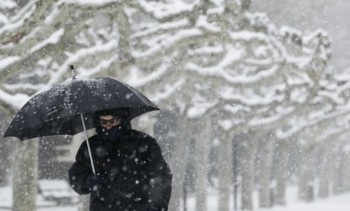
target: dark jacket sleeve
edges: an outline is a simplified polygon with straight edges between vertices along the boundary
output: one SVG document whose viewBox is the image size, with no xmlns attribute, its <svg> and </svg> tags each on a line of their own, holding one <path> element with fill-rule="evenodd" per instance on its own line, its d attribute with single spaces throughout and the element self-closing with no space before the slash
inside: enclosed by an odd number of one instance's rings
<svg viewBox="0 0 350 211">
<path fill-rule="evenodd" d="M 87 146 L 85 142 L 80 146 L 80 147 L 76 155 L 76 160 L 71 167 L 68 172 L 68 173 L 70 184 L 74 191 L 78 193 L 79 194 L 87 194 L 91 192 L 91 188 L 90 190 L 86 185 L 86 183 L 87 177 L 91 174 L 93 174 L 91 167 L 90 161 L 87 153 Z"/>
<path fill-rule="evenodd" d="M 150 196 L 149 198 L 152 211 L 163 210 L 165 211 L 168 210 L 168 206 L 171 195 L 172 185 L 172 174 L 170 169 L 168 165 L 164 159 L 160 148 L 157 142 L 153 138 L 150 142 L 148 153 L 149 159 L 150 193 L 149 191 Z"/>
</svg>

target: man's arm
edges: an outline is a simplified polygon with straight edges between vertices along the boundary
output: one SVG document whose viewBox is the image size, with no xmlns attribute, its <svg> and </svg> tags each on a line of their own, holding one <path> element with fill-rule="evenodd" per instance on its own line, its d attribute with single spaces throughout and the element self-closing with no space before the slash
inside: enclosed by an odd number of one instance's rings
<svg viewBox="0 0 350 211">
<path fill-rule="evenodd" d="M 70 184 L 74 191 L 78 193 L 79 194 L 87 194 L 91 192 L 91 188 L 87 186 L 89 175 L 93 175 L 91 167 L 91 165 L 89 165 L 89 160 L 86 160 L 86 155 L 87 149 L 85 141 L 80 147 L 78 151 L 76 156 L 76 160 L 71 167 L 68 172 L 68 173 Z"/>
</svg>

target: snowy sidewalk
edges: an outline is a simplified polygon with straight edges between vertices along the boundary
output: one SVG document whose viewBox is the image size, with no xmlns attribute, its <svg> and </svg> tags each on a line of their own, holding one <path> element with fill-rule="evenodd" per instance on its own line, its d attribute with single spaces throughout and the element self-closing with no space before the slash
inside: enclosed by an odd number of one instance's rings
<svg viewBox="0 0 350 211">
<path fill-rule="evenodd" d="M 77 211 L 78 209 L 76 205 L 66 206 L 59 206 L 54 202 L 45 200 L 42 195 L 38 194 L 37 197 L 37 211 Z M 11 210 L 12 204 L 12 191 L 11 187 L 1 187 L 0 190 L 0 211 L 7 211 Z"/>
<path fill-rule="evenodd" d="M 258 211 L 350 211 L 350 193 L 346 194 L 345 194 L 334 196 L 329 197 L 331 198 L 323 199 L 318 199 L 314 202 L 310 203 L 300 203 L 302 202 L 289 203 L 287 207 L 275 207 L 271 209 L 258 209 Z"/>
<path fill-rule="evenodd" d="M 346 193 L 341 195 L 334 196 L 324 199 L 317 199 L 311 203 L 305 203 L 297 200 L 297 187 L 289 187 L 287 193 L 287 207 L 277 206 L 267 209 L 258 209 L 258 196 L 256 192 L 254 195 L 255 208 L 254 211 L 350 211 L 350 193 Z M 207 207 L 209 211 L 218 211 L 218 198 L 217 194 L 212 193 L 208 200 Z M 196 201 L 191 197 L 188 201 L 188 211 L 194 211 L 195 209 L 194 205 Z M 238 208 L 240 208 L 240 199 L 238 196 Z M 234 210 L 232 204 L 230 210 Z M 232 195 L 230 198 L 233 199 Z M 239 209 L 236 211 L 240 211 Z"/>
<path fill-rule="evenodd" d="M 330 197 L 322 200 L 318 199 L 314 202 L 310 203 L 304 203 L 297 201 L 296 196 L 296 189 L 292 188 L 289 188 L 287 200 L 289 205 L 286 207 L 275 207 L 268 209 L 255 209 L 255 211 L 350 211 L 350 193 Z M 40 205 L 37 210 L 40 211 L 76 211 L 78 210 L 77 206 L 54 206 L 51 204 L 46 204 L 40 196 L 38 196 L 38 205 Z M 8 211 L 10 210 L 12 194 L 10 188 L 0 188 L 0 211 Z M 210 194 L 208 201 L 208 211 L 218 211 L 217 206 L 217 194 Z M 194 206 L 195 200 L 192 198 L 188 198 L 188 211 L 195 211 Z M 257 200 L 254 201 L 257 202 Z"/>
</svg>

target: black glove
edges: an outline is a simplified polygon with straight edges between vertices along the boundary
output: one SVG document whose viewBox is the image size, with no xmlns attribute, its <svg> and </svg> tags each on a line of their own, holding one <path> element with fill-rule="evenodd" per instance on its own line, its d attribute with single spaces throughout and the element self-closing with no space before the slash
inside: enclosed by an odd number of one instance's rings
<svg viewBox="0 0 350 211">
<path fill-rule="evenodd" d="M 93 190 L 94 186 L 95 186 L 100 182 L 100 178 L 95 174 L 91 174 L 87 177 L 86 182 L 86 186 L 91 190 Z"/>
</svg>

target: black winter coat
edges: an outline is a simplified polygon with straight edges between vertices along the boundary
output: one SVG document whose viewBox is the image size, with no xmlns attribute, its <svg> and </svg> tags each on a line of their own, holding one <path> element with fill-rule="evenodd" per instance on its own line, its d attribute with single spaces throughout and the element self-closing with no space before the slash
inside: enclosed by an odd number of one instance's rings
<svg viewBox="0 0 350 211">
<path fill-rule="evenodd" d="M 163 211 L 167 211 L 171 193 L 172 174 L 162 155 L 161 150 L 155 139 L 150 136 L 135 130 L 129 130 L 121 139 L 113 142 L 103 140 L 97 135 L 90 138 L 89 141 L 96 172 L 99 178 L 97 191 L 87 188 L 87 178 L 92 172 L 91 165 L 86 142 L 82 143 L 76 155 L 76 162 L 73 164 L 68 173 L 71 186 L 78 194 L 86 194 L 91 193 L 90 202 L 90 211 Z"/>
</svg>

